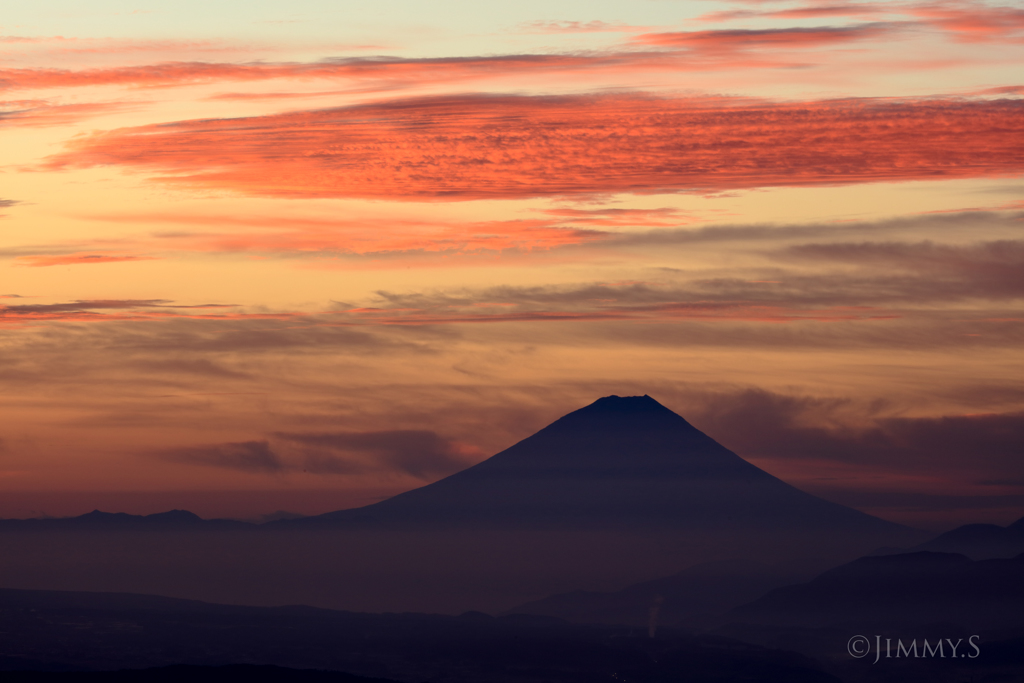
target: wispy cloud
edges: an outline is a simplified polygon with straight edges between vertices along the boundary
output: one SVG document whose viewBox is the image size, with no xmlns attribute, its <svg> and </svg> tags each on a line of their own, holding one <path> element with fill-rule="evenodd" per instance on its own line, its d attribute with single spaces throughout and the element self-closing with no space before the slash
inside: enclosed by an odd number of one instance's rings
<svg viewBox="0 0 1024 683">
<path fill-rule="evenodd" d="M 478 449 L 443 437 L 430 430 L 400 430 L 303 433 L 282 432 L 271 435 L 290 455 L 284 456 L 266 440 L 224 443 L 158 450 L 150 453 L 165 461 L 264 474 L 276 474 L 288 472 L 308 472 L 316 474 L 340 474 L 387 473 L 430 480 L 462 470 L 485 456 Z"/>
<path fill-rule="evenodd" d="M 82 138 L 47 163 L 50 169 L 112 165 L 140 168 L 161 175 L 164 182 L 279 197 L 345 197 L 439 201 L 518 198 L 603 193 L 701 192 L 774 186 L 828 185 L 888 181 L 1005 176 L 1024 171 L 1024 102 L 1013 100 L 922 99 L 918 100 L 861 99 L 789 103 L 732 101 L 715 98 L 670 99 L 635 95 L 543 97 L 476 95 L 444 96 L 250 118 L 191 121 L 116 130 Z"/>
<path fill-rule="evenodd" d="M 1024 436 L 1024 413 L 949 415 L 937 417 L 897 417 L 864 415 L 865 406 L 853 406 L 849 400 L 779 394 L 762 390 L 747 390 L 742 393 L 706 397 L 696 417 L 711 433 L 722 435 L 731 447 L 755 460 L 776 462 L 825 460 L 898 472 L 904 475 L 933 473 L 945 477 L 969 474 L 976 484 L 991 485 L 990 478 L 1012 480 L 1024 475 L 1024 465 L 1017 456 L 1020 441 Z M 882 403 L 875 410 L 890 408 Z"/>
<path fill-rule="evenodd" d="M 45 68 L 0 69 L 0 90 L 92 87 L 99 86 L 170 87 L 216 82 L 252 82 L 279 79 L 319 79 L 340 80 L 353 84 L 374 84 L 373 89 L 384 91 L 405 85 L 447 83 L 471 80 L 577 71 L 629 72 L 646 69 L 693 70 L 696 66 L 674 58 L 668 52 L 631 50 L 587 53 L 545 54 L 515 54 L 491 56 L 428 58 L 374 57 L 333 58 L 314 62 L 259 62 L 243 63 L 186 61 L 121 67 L 106 67 L 80 70 Z"/>
<path fill-rule="evenodd" d="M 911 5 L 906 11 L 929 25 L 944 31 L 955 40 L 972 43 L 1013 41 L 1018 42 L 1024 41 L 1024 8 L 1008 6 L 994 6 L 978 3 L 946 2 Z"/>
<path fill-rule="evenodd" d="M 643 31 L 644 27 L 631 26 L 622 22 L 607 22 L 598 20 L 586 21 L 564 21 L 535 21 L 522 23 L 517 26 L 516 30 L 523 33 L 554 34 L 575 33 L 605 33 L 610 32 L 617 33 Z"/>
<path fill-rule="evenodd" d="M 1024 501 L 1024 467 L 1017 455 L 1024 432 L 1024 413 L 1014 412 L 908 417 L 893 417 L 900 407 L 878 397 L 869 405 L 850 398 L 781 393 L 757 389 L 699 392 L 684 396 L 686 416 L 705 431 L 749 460 L 803 489 L 849 505 L 912 524 L 948 518 L 962 522 L 993 514 L 1016 518 Z"/>
<path fill-rule="evenodd" d="M 157 320 L 175 318 L 216 319 L 287 319 L 295 316 L 289 313 L 250 313 L 218 312 L 218 309 L 229 309 L 234 307 L 221 304 L 179 305 L 163 300 L 89 300 L 52 304 L 30 304 L 0 305 L 0 324 L 24 324 L 36 322 L 69 321 L 81 322 Z"/>
<path fill-rule="evenodd" d="M 276 433 L 274 437 L 317 449 L 306 453 L 304 468 L 318 473 L 347 473 L 370 468 L 396 471 L 421 479 L 432 479 L 461 470 L 484 455 L 470 446 L 446 439 L 429 430 L 396 430 L 392 431 L 308 433 Z"/>
<path fill-rule="evenodd" d="M 122 254 L 75 253 L 63 255 L 41 255 L 17 257 L 15 264 L 33 267 L 42 267 L 125 262 L 152 260 L 157 257 Z"/>
<path fill-rule="evenodd" d="M 157 457 L 168 461 L 257 473 L 277 473 L 286 470 L 285 462 L 272 451 L 266 441 L 250 441 L 246 442 L 228 443 L 165 450 L 156 452 Z"/>
<path fill-rule="evenodd" d="M 794 19 L 874 16 L 900 12 L 897 4 L 863 3 L 815 5 L 775 10 L 732 10 L 720 11 L 702 15 L 695 20 L 704 23 L 712 23 L 755 18 Z"/>
<path fill-rule="evenodd" d="M 877 17 L 885 15 L 907 17 L 900 22 L 919 31 L 932 30 L 945 35 L 954 41 L 976 43 L 1017 42 L 1024 38 L 1024 9 L 1012 6 L 996 6 L 986 3 L 967 0 L 950 0 L 943 2 L 930 2 L 882 3 L 876 2 L 808 4 L 801 7 L 760 10 L 734 10 L 710 13 L 697 18 L 702 22 L 713 22 L 755 19 L 783 20 L 850 17 Z"/>
<path fill-rule="evenodd" d="M 82 218 L 109 224 L 147 225 L 157 229 L 149 236 L 136 238 L 130 247 L 123 241 L 116 246 L 78 242 L 35 247 L 29 246 L 0 250 L 0 256 L 14 257 L 16 263 L 60 264 L 65 260 L 72 263 L 86 255 L 109 257 L 113 260 L 148 253 L 188 253 L 255 254 L 288 258 L 328 259 L 354 255 L 372 257 L 391 255 L 466 255 L 478 253 L 528 252 L 595 243 L 612 238 L 614 230 L 682 226 L 697 219 L 691 214 L 674 208 L 628 209 L 605 207 L 597 209 L 558 208 L 533 210 L 526 217 L 507 220 L 471 221 L 418 219 L 384 215 L 338 218 L 322 218 L 267 214 L 226 214 L 186 212 L 90 214 Z"/>
<path fill-rule="evenodd" d="M 633 43 L 660 47 L 683 48 L 710 53 L 728 53 L 747 50 L 812 48 L 845 43 L 859 40 L 876 39 L 901 29 L 900 25 L 885 23 L 871 23 L 851 26 L 835 27 L 828 26 L 812 27 L 666 32 L 641 34 L 632 39 Z"/>
<path fill-rule="evenodd" d="M 43 100 L 0 101 L 0 126 L 12 125 L 34 127 L 65 125 L 106 114 L 137 109 L 143 105 L 137 102 L 121 102 L 58 104 Z"/>
<path fill-rule="evenodd" d="M 14 200 L 10 200 L 0 199 L 0 210 L 8 208 L 15 206 L 21 202 Z M 0 218 L 4 217 L 7 214 L 0 213 Z"/>
</svg>

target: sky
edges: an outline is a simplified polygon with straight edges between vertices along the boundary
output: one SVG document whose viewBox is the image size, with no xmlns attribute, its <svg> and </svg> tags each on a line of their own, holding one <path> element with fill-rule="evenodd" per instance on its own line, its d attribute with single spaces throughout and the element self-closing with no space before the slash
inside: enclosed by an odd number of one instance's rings
<svg viewBox="0 0 1024 683">
<path fill-rule="evenodd" d="M 281 510 L 308 515 L 367 504 L 463 470 L 604 395 L 650 395 L 759 467 L 809 492 L 895 521 L 936 530 L 971 522 L 1008 523 L 1024 515 L 1024 8 L 999 1 L 689 0 L 468 2 L 356 1 L 43 0 L 4 8 L 0 37 L 0 517 L 66 516 L 98 509 L 145 514 L 183 507 L 206 517 L 257 519 Z"/>
</svg>

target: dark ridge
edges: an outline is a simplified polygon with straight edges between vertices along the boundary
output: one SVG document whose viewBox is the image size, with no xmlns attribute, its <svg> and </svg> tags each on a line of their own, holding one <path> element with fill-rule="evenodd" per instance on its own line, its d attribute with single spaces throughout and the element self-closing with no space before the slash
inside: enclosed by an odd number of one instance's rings
<svg viewBox="0 0 1024 683">
<path fill-rule="evenodd" d="M 97 510 L 75 517 L 56 518 L 4 519 L 0 520 L 0 529 L 16 530 L 39 529 L 69 530 L 78 529 L 134 529 L 138 530 L 217 529 L 240 528 L 255 526 L 250 523 L 223 519 L 206 520 L 189 511 L 176 509 L 165 512 L 146 515 L 134 515 L 120 512 L 113 513 Z"/>
<path fill-rule="evenodd" d="M 921 550 L 959 553 L 976 560 L 1002 557 L 1005 558 L 1012 557 L 1024 551 L 1024 518 L 1004 527 L 992 524 L 970 524 L 961 526 L 939 535 L 915 548 Z"/>
<path fill-rule="evenodd" d="M 65 671 L 39 670 L 46 663 L 28 662 L 29 666 L 35 665 L 38 670 L 5 671 L 3 677 L 5 683 L 137 683 L 180 683 L 184 681 L 244 681 L 252 683 L 396 683 L 393 679 L 371 678 L 335 671 L 289 668 L 270 665 L 234 664 L 216 666 L 180 665 L 141 669 L 124 669 L 113 671 Z"/>
<path fill-rule="evenodd" d="M 1006 529 L 1024 535 L 1024 517 L 1016 521 L 1007 526 Z"/>
<path fill-rule="evenodd" d="M 722 613 L 759 597 L 772 589 L 805 580 L 814 574 L 797 567 L 782 568 L 745 560 L 723 560 L 695 565 L 673 575 L 631 585 L 618 591 L 606 593 L 580 590 L 554 595 L 513 608 L 507 612 L 558 617 L 574 623 L 601 624 L 619 624 L 649 628 L 652 605 L 658 605 L 657 624 L 664 626 L 700 627 Z"/>
<path fill-rule="evenodd" d="M 62 604 L 51 593 L 23 592 L 14 608 L 6 602 L 6 591 L 0 591 L 0 624 L 4 650 L 18 655 L 0 656 L 0 682 L 39 681 L 153 683 L 215 680 L 368 683 L 375 681 L 478 683 L 589 683 L 695 681 L 746 681 L 750 683 L 838 683 L 837 679 L 822 672 L 817 663 L 795 653 L 766 648 L 716 636 L 697 636 L 666 628 L 651 639 L 645 629 L 584 627 L 541 616 L 492 617 L 478 612 L 456 617 L 418 613 L 380 614 L 324 610 L 191 604 L 189 610 L 163 607 L 154 597 L 148 610 L 106 599 L 103 593 L 86 600 L 80 594 Z"/>
<path fill-rule="evenodd" d="M 852 627 L 882 626 L 886 624 L 949 624 L 973 628 L 1003 628 L 1024 626 L 1024 584 L 1019 580 L 1024 573 L 1024 555 L 1015 559 L 994 559 L 974 561 L 962 555 L 950 553 L 915 552 L 900 555 L 865 557 L 827 571 L 809 582 L 776 589 L 753 602 L 733 610 L 732 619 L 743 622 L 817 626 L 846 624 Z"/>
</svg>

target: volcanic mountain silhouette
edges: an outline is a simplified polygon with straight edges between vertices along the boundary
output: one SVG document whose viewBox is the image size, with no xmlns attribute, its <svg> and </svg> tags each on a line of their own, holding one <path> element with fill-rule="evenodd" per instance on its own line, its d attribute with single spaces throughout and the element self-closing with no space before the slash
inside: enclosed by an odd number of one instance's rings
<svg viewBox="0 0 1024 683">
<path fill-rule="evenodd" d="M 925 534 L 804 493 L 743 460 L 649 397 L 606 397 L 566 416 L 488 460 L 436 482 L 366 507 L 258 525 L 197 520 L 184 513 L 126 520 L 114 515 L 92 514 L 87 522 L 1 524 L 0 585 L 23 588 L 131 592 L 248 605 L 302 604 L 358 611 L 461 613 L 468 610 L 501 611 L 549 596 L 576 590 L 605 592 L 668 576 L 700 563 L 732 559 L 796 566 L 804 576 L 863 555 L 883 546 L 908 546 L 925 540 Z"/>
<path fill-rule="evenodd" d="M 436 482 L 365 507 L 329 513 L 286 523 L 297 525 L 470 526 L 493 528 L 596 528 L 656 532 L 676 529 L 705 532 L 754 531 L 778 534 L 800 531 L 910 539 L 912 530 L 802 492 L 742 459 L 647 395 L 626 397 L 608 396 L 567 415 L 519 443 L 474 466 Z"/>
</svg>

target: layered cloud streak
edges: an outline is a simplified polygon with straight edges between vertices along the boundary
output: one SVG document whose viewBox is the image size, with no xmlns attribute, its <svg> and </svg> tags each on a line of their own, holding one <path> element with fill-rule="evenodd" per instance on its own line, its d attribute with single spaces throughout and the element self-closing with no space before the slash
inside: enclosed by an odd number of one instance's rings
<svg viewBox="0 0 1024 683">
<path fill-rule="evenodd" d="M 623 193 L 700 192 L 774 186 L 808 186 L 888 181 L 1006 176 L 1024 172 L 1024 102 L 1016 100 L 840 100 L 793 103 L 750 102 L 713 98 L 660 98 L 637 95 L 541 97 L 476 95 L 436 97 L 259 117 L 192 121 L 117 130 L 80 139 L 49 161 L 50 169 L 110 165 L 146 170 L 179 185 L 220 188 L 255 195 L 286 197 L 336 197 L 438 201 Z"/>
</svg>

